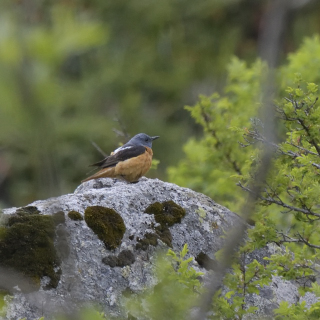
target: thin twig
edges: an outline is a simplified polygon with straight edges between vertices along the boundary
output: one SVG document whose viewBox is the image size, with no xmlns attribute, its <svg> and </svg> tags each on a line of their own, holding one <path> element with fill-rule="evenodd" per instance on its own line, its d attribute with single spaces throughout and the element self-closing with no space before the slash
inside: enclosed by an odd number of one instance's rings
<svg viewBox="0 0 320 320">
<path fill-rule="evenodd" d="M 309 142 L 314 146 L 317 151 L 317 152 L 320 157 L 320 148 L 319 146 L 314 139 L 313 139 L 311 134 L 310 133 L 308 126 L 307 127 L 302 119 L 300 119 L 298 120 L 301 125 L 307 134 L 309 136 L 310 140 Z"/>
<path fill-rule="evenodd" d="M 108 155 L 93 141 L 91 141 L 91 143 L 96 149 L 103 157 L 105 157 Z"/>
<path fill-rule="evenodd" d="M 282 232 L 276 232 L 284 239 L 280 240 L 280 243 L 303 243 L 312 248 L 319 249 L 320 249 L 320 245 L 316 245 L 311 243 L 304 238 L 299 232 L 297 234 L 298 238 L 293 238 Z"/>
<path fill-rule="evenodd" d="M 292 206 L 287 204 L 280 200 L 280 201 L 275 199 L 271 197 L 265 198 L 267 197 L 264 197 L 260 194 L 256 194 L 257 198 L 263 201 L 266 201 L 273 204 L 276 204 L 280 206 L 291 210 L 296 212 L 300 212 L 304 214 L 314 216 L 320 219 L 320 214 L 317 213 L 312 211 L 309 209 L 305 209 L 297 207 Z M 244 190 L 250 193 L 256 193 L 249 188 L 242 185 L 240 181 L 236 184 Z"/>
<path fill-rule="evenodd" d="M 318 156 L 320 155 L 316 153 L 311 151 L 310 150 L 297 145 L 289 142 L 285 142 L 285 144 L 287 144 L 299 149 L 300 150 L 305 152 L 306 153 L 320 157 Z"/>
</svg>

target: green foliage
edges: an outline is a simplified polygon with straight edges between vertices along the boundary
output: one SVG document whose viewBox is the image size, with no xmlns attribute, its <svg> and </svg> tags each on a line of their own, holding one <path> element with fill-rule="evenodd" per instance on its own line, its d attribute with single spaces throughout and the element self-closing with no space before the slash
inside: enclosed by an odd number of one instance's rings
<svg viewBox="0 0 320 320">
<path fill-rule="evenodd" d="M 6 310 L 6 302 L 4 298 L 5 298 L 5 297 L 8 293 L 8 292 L 0 290 L 0 317 L 5 316 Z"/>
<path fill-rule="evenodd" d="M 243 251 L 237 259 L 241 262 L 234 262 L 232 266 L 232 272 L 226 274 L 223 283 L 226 287 L 218 291 L 214 297 L 213 302 L 213 312 L 212 319 L 243 319 L 243 315 L 254 313 L 257 307 L 246 305 L 246 299 L 249 294 L 255 294 L 259 295 L 260 290 L 259 289 L 271 282 L 271 275 L 272 273 L 270 269 L 266 269 L 265 265 L 261 264 L 256 260 L 250 261 L 248 258 L 248 252 Z"/>
<path fill-rule="evenodd" d="M 314 272 L 314 261 L 317 255 L 310 255 L 309 249 L 305 244 L 304 246 L 297 248 L 290 246 L 291 250 L 287 247 L 285 250 L 281 250 L 279 253 L 271 255 L 271 258 L 265 257 L 265 260 L 270 261 L 268 268 L 269 271 L 275 272 L 286 280 L 299 279 L 299 283 L 301 284 L 299 292 L 303 295 L 306 291 L 310 291 L 314 288 L 310 285 L 310 281 L 315 281 Z"/>
<path fill-rule="evenodd" d="M 157 169 L 158 166 L 160 162 L 160 160 L 153 158 L 152 160 L 151 169 L 150 167 L 151 170 L 156 169 Z"/>
<path fill-rule="evenodd" d="M 278 320 L 292 319 L 295 320 L 315 320 L 319 319 L 320 315 L 320 302 L 317 302 L 313 304 L 309 307 L 307 307 L 306 302 L 307 301 L 302 301 L 298 303 L 291 305 L 287 302 L 281 302 L 279 308 L 275 310 L 276 315 L 275 319 Z"/>
<path fill-rule="evenodd" d="M 140 319 L 150 319 L 155 320 L 166 319 L 186 319 L 189 313 L 190 308 L 195 304 L 195 301 L 201 288 L 199 277 L 202 273 L 195 271 L 190 265 L 193 258 L 186 258 L 188 251 L 186 244 L 179 255 L 169 249 L 166 258 L 162 256 L 158 258 L 155 265 L 158 284 L 151 290 L 147 290 L 137 296 L 132 296 L 126 299 L 127 310 L 131 315 Z"/>
<path fill-rule="evenodd" d="M 236 48 L 241 50 L 243 56 L 250 57 L 255 50 L 255 41 L 246 31 L 256 25 L 256 14 L 252 12 L 253 6 L 248 6 L 240 0 L 218 1 L 206 1 L 200 6 L 191 0 L 151 2 L 102 0 L 37 1 L 26 10 L 22 1 L 0 1 L 0 74 L 0 140 L 1 178 L 5 177 L 5 192 L 1 192 L 2 201 L 8 205 L 24 205 L 34 200 L 69 192 L 76 187 L 85 176 L 87 165 L 100 159 L 89 142 L 93 141 L 108 153 L 135 133 L 142 132 L 161 135 L 161 140 L 155 149 L 155 154 L 161 162 L 156 177 L 164 178 L 164 171 L 168 163 L 175 164 L 181 155 L 181 142 L 195 130 L 181 106 L 183 101 L 194 101 L 193 92 L 200 92 L 204 86 L 219 83 L 225 64 Z M 259 13 L 261 5 L 254 5 L 255 11 Z M 239 24 L 239 19 L 246 22 L 243 26 Z M 150 175 L 156 176 L 151 170 Z"/>
<path fill-rule="evenodd" d="M 279 78 L 281 82 L 281 87 L 285 88 L 294 84 L 297 79 L 292 75 L 299 74 L 302 79 L 306 79 L 311 82 L 319 83 L 320 77 L 320 62 L 319 58 L 320 50 L 320 40 L 319 35 L 312 36 L 314 37 L 304 39 L 303 44 L 297 52 L 292 53 L 288 55 L 288 63 L 280 68 L 280 73 Z"/>
<path fill-rule="evenodd" d="M 320 214 L 318 201 L 320 190 L 319 184 L 320 154 L 320 105 L 318 101 L 318 85 L 320 81 L 318 70 L 320 63 L 319 59 L 320 43 L 319 36 L 306 40 L 298 52 L 290 55 L 288 63 L 277 70 L 278 91 L 276 92 L 275 107 L 281 143 L 272 142 L 274 150 L 273 165 L 266 180 L 257 211 L 253 218 L 254 227 L 248 230 L 249 239 L 240 252 L 247 253 L 271 243 L 282 245 L 276 253 L 266 258 L 266 266 L 248 265 L 247 269 L 258 270 L 257 278 L 252 278 L 252 287 L 245 292 L 258 293 L 258 288 L 268 283 L 272 275 L 280 275 L 286 279 L 296 281 L 302 296 L 306 291 L 317 292 L 317 287 L 313 284 L 318 274 L 316 263 L 319 259 L 320 239 L 319 229 Z M 195 121 L 203 127 L 203 138 L 198 141 L 192 139 L 185 145 L 186 159 L 182 160 L 177 167 L 168 169 L 172 180 L 206 193 L 237 212 L 246 197 L 243 191 L 255 193 L 250 188 L 254 173 L 260 162 L 259 152 L 266 141 L 263 123 L 258 118 L 260 75 L 266 70 L 260 62 L 248 67 L 235 59 L 229 66 L 229 80 L 222 95 L 214 94 L 209 97 L 202 97 L 194 107 L 187 107 Z M 226 276 L 224 284 L 231 289 L 227 292 L 220 291 L 215 298 L 215 316 L 229 319 L 242 318 L 245 313 L 254 312 L 246 304 L 245 295 L 241 290 L 245 284 L 241 259 L 239 263 L 235 262 L 231 273 Z M 291 306 L 283 303 L 277 312 L 279 320 L 283 315 L 294 315 L 293 319 L 307 319 L 302 315 L 306 308 L 304 303 Z M 314 304 L 307 313 L 312 318 L 317 316 L 318 304 Z"/>
<path fill-rule="evenodd" d="M 85 309 L 81 314 L 80 319 L 78 320 L 104 320 L 108 319 L 103 312 L 101 312 L 91 309 Z"/>
<path fill-rule="evenodd" d="M 85 176 L 87 165 L 100 159 L 91 145 L 92 140 L 107 153 L 139 131 L 161 135 L 161 139 L 155 148 L 155 155 L 161 162 L 156 173 L 152 171 L 147 175 L 165 179 L 166 166 L 176 164 L 182 155 L 181 144 L 198 130 L 182 107 L 183 103 L 192 104 L 197 94 L 207 92 L 208 88 L 222 88 L 225 78 L 225 66 L 235 52 L 247 61 L 252 61 L 256 53 L 258 24 L 266 8 L 264 1 L 251 2 L 247 0 L 205 1 L 199 4 L 191 0 L 165 0 L 160 2 L 113 0 L 74 0 L 36 1 L 26 10 L 23 2 L 5 0 L 0 2 L 0 119 L 0 148 L 1 178 L 5 179 L 1 186 L 1 206 L 24 205 L 34 200 L 71 192 Z M 296 11 L 285 39 L 287 48 L 295 48 L 305 34 L 310 34 L 318 28 L 319 3 L 313 2 L 309 9 Z M 207 185 L 207 192 L 219 193 L 222 198 L 226 193 L 218 188 Z M 305 66 L 313 66 L 306 49 Z M 194 184 L 199 188 L 202 182 L 198 180 Z M 219 171 L 213 177 L 219 180 Z M 227 173 L 219 184 L 227 179 Z M 225 196 L 229 203 L 232 197 Z M 313 73 L 318 74 L 314 67 Z"/>
<path fill-rule="evenodd" d="M 83 106 L 83 102 L 87 99 L 86 83 L 71 77 L 67 77 L 64 71 L 66 61 L 76 55 L 83 55 L 89 50 L 97 49 L 106 42 L 107 34 L 101 23 L 87 17 L 80 18 L 72 8 L 55 5 L 50 11 L 47 24 L 35 23 L 24 23 L 18 11 L 13 11 L 2 10 L 0 14 L 0 71 L 1 75 L 0 88 L 1 123 L 0 128 L 0 146 L 6 148 L 8 160 L 14 169 L 11 182 L 16 198 L 27 202 L 34 198 L 36 194 L 40 197 L 59 194 L 64 188 L 63 177 L 73 178 L 69 173 L 72 168 L 84 168 L 88 163 L 89 159 L 78 154 L 74 149 L 81 147 L 74 141 L 81 130 L 89 139 L 96 139 L 105 128 L 106 120 L 100 118 L 95 120 L 95 126 L 88 126 L 88 121 L 92 116 L 90 110 Z M 76 105 L 79 111 L 73 111 Z M 74 162 L 76 156 L 78 160 Z"/>
<path fill-rule="evenodd" d="M 260 105 L 260 92 L 261 76 L 267 71 L 260 60 L 248 67 L 244 62 L 234 58 L 228 66 L 228 80 L 222 94 L 215 93 L 209 97 L 200 96 L 198 103 L 192 107 L 187 107 L 195 121 L 203 127 L 203 137 L 198 141 L 192 138 L 184 145 L 185 158 L 177 166 L 168 168 L 169 179 L 180 185 L 186 186 L 204 193 L 233 210 L 238 211 L 243 202 L 243 194 L 233 183 L 250 171 L 251 166 L 256 160 L 256 154 L 247 148 L 242 148 L 239 144 L 242 139 L 242 135 L 250 125 L 250 118 L 257 116 L 257 112 Z M 279 91 L 282 99 L 288 93 L 284 90 L 290 90 L 287 85 L 296 83 L 301 77 L 311 82 L 319 81 L 319 73 L 314 72 L 316 64 L 311 63 L 305 64 L 306 60 L 316 62 L 320 48 L 320 41 L 318 36 L 305 40 L 300 50 L 289 55 L 289 63 L 278 70 L 278 80 L 281 84 Z M 303 88 L 295 88 L 296 96 L 310 93 L 309 99 L 314 98 L 315 83 L 314 87 L 310 87 L 308 92 L 303 93 Z M 300 65 L 303 72 L 298 71 Z"/>
<path fill-rule="evenodd" d="M 319 182 L 319 161 L 320 153 L 318 133 L 319 131 L 320 107 L 317 101 L 317 86 L 313 83 L 304 83 L 300 75 L 296 75 L 297 88 L 290 87 L 286 90 L 290 97 L 281 100 L 276 107 L 280 120 L 284 125 L 286 133 L 286 138 L 284 142 L 274 146 L 275 150 L 274 165 L 265 184 L 265 189 L 260 198 L 260 204 L 263 208 L 259 213 L 259 219 L 256 218 L 257 225 L 250 233 L 251 238 L 248 242 L 263 244 L 270 242 L 282 243 L 287 245 L 286 251 L 267 258 L 270 262 L 269 268 L 286 279 L 299 280 L 301 294 L 310 289 L 311 282 L 315 280 L 316 269 L 315 262 L 319 259 L 320 255 L 318 244 L 320 240 L 319 229 L 319 218 L 318 197 L 320 191 Z M 266 143 L 262 129 L 254 123 L 253 129 L 245 133 L 246 139 L 250 143 Z M 247 188 L 252 177 L 249 172 L 242 177 L 240 184 L 246 191 L 253 192 Z M 274 228 L 273 232 L 266 234 L 270 227 Z M 281 210 L 280 216 L 275 215 Z"/>
<path fill-rule="evenodd" d="M 199 278 L 202 274 L 194 270 L 190 265 L 193 259 L 192 257 L 186 258 L 188 251 L 186 244 L 179 255 L 170 249 L 167 251 L 167 258 L 159 257 L 155 264 L 157 278 L 159 282 L 153 289 L 149 289 L 139 295 L 126 298 L 126 309 L 132 316 L 143 319 L 163 319 L 168 316 L 171 319 L 185 319 L 196 302 L 199 295 L 203 290 Z M 272 271 L 256 260 L 249 261 L 248 252 L 243 251 L 240 255 L 240 263 L 234 263 L 232 267 L 232 272 L 227 273 L 223 283 L 224 289 L 220 289 L 213 299 L 213 312 L 210 319 L 242 319 L 244 315 L 253 313 L 257 308 L 252 306 L 248 307 L 246 304 L 246 300 L 249 295 L 254 293 L 259 295 L 259 289 L 270 283 Z"/>
<path fill-rule="evenodd" d="M 190 289 L 194 290 L 199 289 L 200 285 L 199 278 L 203 273 L 197 271 L 188 265 L 193 261 L 192 257 L 185 259 L 188 252 L 188 247 L 186 243 L 178 256 L 173 250 L 169 249 L 167 255 L 169 257 L 176 272 L 173 272 L 171 276 L 173 281 L 177 281 L 185 286 Z"/>
<path fill-rule="evenodd" d="M 228 66 L 228 80 L 222 96 L 216 93 L 209 97 L 200 96 L 200 100 L 194 107 L 187 107 L 195 121 L 203 127 L 204 134 L 202 139 L 198 141 L 192 139 L 183 147 L 187 158 L 182 160 L 177 167 L 169 167 L 168 172 L 170 180 L 181 185 L 186 186 L 212 196 L 216 201 L 221 202 L 233 209 L 238 208 L 242 202 L 243 196 L 230 177 L 235 173 L 241 176 L 248 160 L 247 153 L 238 148 L 238 143 L 243 133 L 235 129 L 249 126 L 251 117 L 255 115 L 259 105 L 260 79 L 266 67 L 259 60 L 250 67 L 235 57 Z"/>
<path fill-rule="evenodd" d="M 254 216 L 254 220 L 255 224 L 254 228 L 250 228 L 248 231 L 249 238 L 244 247 L 247 250 L 251 251 L 265 246 L 269 243 L 275 242 L 277 239 L 276 224 L 270 215 L 268 209 L 270 208 L 261 208 Z M 275 215 L 277 215 L 279 211 L 275 210 Z"/>
</svg>

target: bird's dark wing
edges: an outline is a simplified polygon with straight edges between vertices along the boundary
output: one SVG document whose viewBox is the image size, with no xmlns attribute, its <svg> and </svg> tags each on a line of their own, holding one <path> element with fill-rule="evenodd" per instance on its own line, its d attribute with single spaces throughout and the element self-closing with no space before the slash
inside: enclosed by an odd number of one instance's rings
<svg viewBox="0 0 320 320">
<path fill-rule="evenodd" d="M 124 161 L 131 158 L 136 157 L 142 154 L 147 150 L 144 146 L 127 146 L 123 148 L 122 148 L 117 152 L 109 156 L 102 160 L 91 165 L 92 166 L 96 166 L 102 168 L 111 167 L 116 166 L 118 162 Z"/>
</svg>

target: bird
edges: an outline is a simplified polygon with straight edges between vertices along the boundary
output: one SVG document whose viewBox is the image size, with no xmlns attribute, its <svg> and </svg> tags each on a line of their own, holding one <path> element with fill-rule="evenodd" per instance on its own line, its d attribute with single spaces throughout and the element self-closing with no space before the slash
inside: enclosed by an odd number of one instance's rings
<svg viewBox="0 0 320 320">
<path fill-rule="evenodd" d="M 132 138 L 124 145 L 116 149 L 108 156 L 102 160 L 91 165 L 101 168 L 98 172 L 81 181 L 84 182 L 94 179 L 109 177 L 110 178 L 117 178 L 132 183 L 136 182 L 147 173 L 151 166 L 153 153 L 152 148 L 152 142 L 160 137 L 158 136 L 150 136 L 144 133 L 139 133 Z"/>
</svg>

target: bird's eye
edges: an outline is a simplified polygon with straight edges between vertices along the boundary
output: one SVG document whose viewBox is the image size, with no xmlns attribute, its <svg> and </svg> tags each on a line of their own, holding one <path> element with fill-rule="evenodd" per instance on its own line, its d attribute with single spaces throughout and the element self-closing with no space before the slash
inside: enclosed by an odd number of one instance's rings
<svg viewBox="0 0 320 320">
<path fill-rule="evenodd" d="M 145 141 L 148 142 L 148 138 L 146 138 Z"/>
</svg>

